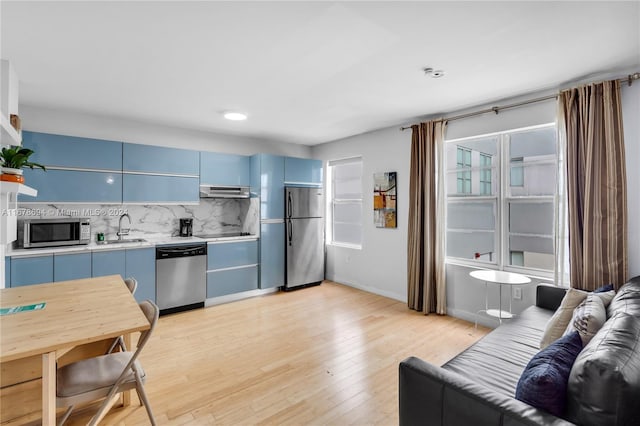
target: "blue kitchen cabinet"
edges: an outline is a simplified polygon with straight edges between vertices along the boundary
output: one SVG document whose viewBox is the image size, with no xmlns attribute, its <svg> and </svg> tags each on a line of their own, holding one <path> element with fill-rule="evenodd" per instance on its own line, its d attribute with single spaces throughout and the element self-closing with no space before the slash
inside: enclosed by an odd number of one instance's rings
<svg viewBox="0 0 640 426">
<path fill-rule="evenodd" d="M 124 279 L 126 276 L 126 257 L 124 248 L 119 250 L 104 250 L 92 252 L 92 276 L 95 277 L 111 275 L 119 275 Z"/>
<path fill-rule="evenodd" d="M 90 278 L 92 275 L 92 257 L 91 253 L 74 253 L 62 254 L 54 254 L 54 261 L 53 265 L 54 277 L 53 281 L 62 281 L 86 278 Z"/>
<path fill-rule="evenodd" d="M 283 221 L 278 223 L 261 223 L 260 248 L 260 280 L 259 287 L 262 289 L 284 286 L 285 266 L 285 225 Z"/>
<path fill-rule="evenodd" d="M 188 175 L 197 177 L 199 174 L 199 153 L 198 151 L 138 144 L 123 143 L 123 172 L 138 172 L 179 175 Z"/>
<path fill-rule="evenodd" d="M 123 202 L 140 203 L 160 203 L 164 202 L 173 203 L 199 203 L 199 180 L 197 177 L 170 176 L 139 174 L 131 174 L 125 173 L 123 176 Z"/>
<path fill-rule="evenodd" d="M 11 287 L 10 282 L 11 284 L 11 259 L 9 256 L 5 256 L 5 280 L 4 287 L 7 288 Z"/>
<path fill-rule="evenodd" d="M 207 252 L 207 298 L 217 297 L 247 291 L 258 289 L 258 240 L 242 241 L 208 243 Z"/>
<path fill-rule="evenodd" d="M 209 152 L 202 151 L 200 154 L 200 183 L 204 184 L 226 186 L 250 186 L 250 157 L 240 155 Z"/>
<path fill-rule="evenodd" d="M 307 159 L 302 158 L 286 157 L 284 166 L 285 172 L 285 178 L 284 176 L 285 185 L 292 186 L 312 186 L 310 187 L 322 186 L 323 182 L 323 165 L 321 160 Z"/>
<path fill-rule="evenodd" d="M 156 299 L 156 269 L 155 248 L 146 248 L 126 249 L 126 274 L 124 278 L 132 277 L 137 280 L 138 286 L 134 295 L 137 301 L 141 302 L 148 299 L 155 303 Z"/>
<path fill-rule="evenodd" d="M 53 167 L 93 169 L 115 171 L 120 171 L 122 167 L 122 142 L 102 140 L 43 133 L 23 131 L 22 135 L 23 139 L 21 146 L 34 150 L 34 154 L 30 157 L 30 161 Z"/>
<path fill-rule="evenodd" d="M 207 269 L 210 270 L 248 265 L 254 265 L 258 263 L 258 240 L 252 241 L 245 241 L 218 243 L 210 243 L 208 246 L 208 258 Z"/>
<path fill-rule="evenodd" d="M 284 219 L 284 157 L 267 154 L 258 154 L 251 157 L 251 191 L 260 197 L 260 215 L 261 219 Z"/>
<path fill-rule="evenodd" d="M 222 296 L 241 292 L 254 290 L 258 288 L 258 276 L 257 265 L 233 269 L 229 269 L 213 271 L 207 271 L 207 298 Z"/>
<path fill-rule="evenodd" d="M 38 169 L 24 169 L 25 182 L 38 191 L 37 197 L 18 195 L 18 202 L 81 202 L 122 203 L 122 174 L 118 172 L 104 172 L 69 170 L 57 170 L 49 169 L 45 171 Z"/>
<path fill-rule="evenodd" d="M 11 257 L 11 287 L 15 287 L 36 284 L 49 283 L 54 281 L 54 277 L 53 254 L 23 257 Z"/>
</svg>

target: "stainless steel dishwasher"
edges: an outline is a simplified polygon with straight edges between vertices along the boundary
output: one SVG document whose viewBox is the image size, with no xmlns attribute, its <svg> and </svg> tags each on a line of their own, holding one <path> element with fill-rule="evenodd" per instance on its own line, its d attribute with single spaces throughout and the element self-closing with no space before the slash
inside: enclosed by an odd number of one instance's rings
<svg viewBox="0 0 640 426">
<path fill-rule="evenodd" d="M 161 314 L 165 314 L 203 307 L 206 296 L 207 244 L 200 244 L 161 246 L 156 248 L 156 290 L 157 302 Z"/>
</svg>

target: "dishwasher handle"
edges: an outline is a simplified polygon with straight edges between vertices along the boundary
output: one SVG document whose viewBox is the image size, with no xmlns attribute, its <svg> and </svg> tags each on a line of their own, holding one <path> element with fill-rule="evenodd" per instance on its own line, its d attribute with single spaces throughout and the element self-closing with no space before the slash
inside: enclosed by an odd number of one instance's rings
<svg viewBox="0 0 640 426">
<path fill-rule="evenodd" d="M 156 259 L 164 259 L 182 257 L 187 257 L 196 256 L 207 255 L 207 244 L 199 244 L 197 245 L 174 246 L 166 247 L 162 247 L 156 248 Z"/>
</svg>

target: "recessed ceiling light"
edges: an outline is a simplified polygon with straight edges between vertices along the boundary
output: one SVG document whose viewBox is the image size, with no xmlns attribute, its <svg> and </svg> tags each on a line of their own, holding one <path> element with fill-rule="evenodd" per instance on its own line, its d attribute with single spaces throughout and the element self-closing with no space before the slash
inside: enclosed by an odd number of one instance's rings
<svg viewBox="0 0 640 426">
<path fill-rule="evenodd" d="M 230 111 L 223 113 L 224 118 L 229 120 L 238 121 L 246 120 L 247 119 L 247 115 L 243 113 L 239 112 L 235 112 Z"/>
</svg>

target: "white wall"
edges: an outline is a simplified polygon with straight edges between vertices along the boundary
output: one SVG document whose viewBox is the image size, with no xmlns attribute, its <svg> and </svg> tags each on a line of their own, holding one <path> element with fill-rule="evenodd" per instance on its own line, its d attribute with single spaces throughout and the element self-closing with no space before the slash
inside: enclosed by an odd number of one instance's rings
<svg viewBox="0 0 640 426">
<path fill-rule="evenodd" d="M 332 246 L 327 247 L 327 264 L 326 275 L 328 279 L 403 301 L 407 299 L 406 277 L 407 229 L 409 187 L 409 168 L 411 137 L 411 131 L 400 132 L 397 126 L 325 144 L 317 145 L 312 148 L 312 157 L 326 161 L 362 155 L 363 164 L 363 241 L 361 250 Z M 373 174 L 377 172 L 397 172 L 397 229 L 375 228 L 373 220 Z"/>
<path fill-rule="evenodd" d="M 364 193 L 363 250 L 356 250 L 330 246 L 327 254 L 327 278 L 403 301 L 407 300 L 406 266 L 407 260 L 407 224 L 411 130 L 400 132 L 396 126 L 312 147 L 312 157 L 327 160 L 363 155 L 363 189 Z M 629 251 L 630 277 L 640 274 L 640 170 L 637 163 L 640 158 L 640 126 L 637 119 L 640 115 L 640 83 L 636 82 L 631 88 L 625 84 L 622 90 L 627 167 L 629 226 Z M 555 99 L 523 107 L 451 122 L 447 131 L 447 138 L 451 139 L 513 129 L 538 124 L 554 122 L 556 118 Z M 449 314 L 474 321 L 476 311 L 484 307 L 484 285 L 468 277 L 469 268 L 456 265 L 447 265 L 447 301 Z M 398 171 L 398 228 L 394 230 L 374 228 L 372 213 L 372 174 L 379 171 Z M 534 279 L 532 284 L 523 289 L 523 300 L 513 302 L 513 312 L 518 312 L 535 302 L 535 285 L 546 280 Z M 495 105 L 504 105 L 521 100 L 544 96 L 551 92 L 545 92 L 476 107 L 472 111 Z M 490 303 L 498 303 L 497 289 L 490 289 Z M 494 326 L 497 322 L 482 317 L 479 322 Z M 508 304 L 510 299 L 504 294 L 503 303 Z M 458 111 L 449 115 L 463 114 L 467 111 Z"/>
<path fill-rule="evenodd" d="M 266 153 L 306 158 L 310 157 L 310 147 L 305 145 L 290 144 L 233 135 L 221 134 L 184 129 L 96 115 L 24 105 L 20 105 L 22 123 L 25 130 L 91 138 L 121 141 L 125 142 L 172 147 L 188 149 L 250 155 L 258 153 Z"/>
</svg>

